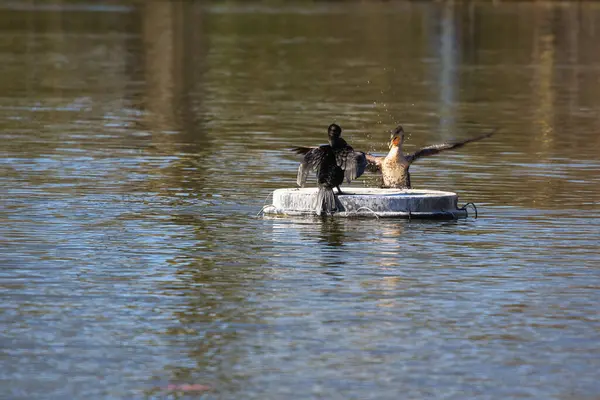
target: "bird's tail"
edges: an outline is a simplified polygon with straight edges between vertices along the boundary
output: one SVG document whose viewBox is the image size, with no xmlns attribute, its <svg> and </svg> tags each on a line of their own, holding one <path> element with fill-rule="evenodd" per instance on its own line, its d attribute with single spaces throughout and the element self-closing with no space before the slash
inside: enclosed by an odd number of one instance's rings
<svg viewBox="0 0 600 400">
<path fill-rule="evenodd" d="M 319 187 L 317 195 L 313 205 L 314 210 L 317 215 L 330 214 L 337 211 L 336 200 L 332 188 Z"/>
</svg>

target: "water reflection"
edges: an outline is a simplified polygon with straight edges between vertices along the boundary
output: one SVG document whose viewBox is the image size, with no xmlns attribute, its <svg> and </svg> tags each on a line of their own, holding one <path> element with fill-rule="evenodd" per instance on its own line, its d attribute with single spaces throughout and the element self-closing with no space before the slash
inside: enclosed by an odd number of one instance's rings
<svg viewBox="0 0 600 400">
<path fill-rule="evenodd" d="M 337 248 L 343 247 L 345 242 L 344 227 L 341 222 L 334 219 L 325 220 L 320 223 L 321 229 L 320 241 L 328 246 L 328 247 Z"/>
<path fill-rule="evenodd" d="M 142 80 L 145 84 L 144 105 L 148 118 L 146 125 L 156 132 L 180 132 L 184 135 L 189 135 L 189 140 L 184 136 L 178 139 L 195 143 L 202 142 L 197 134 L 204 131 L 199 125 L 203 122 L 202 105 L 202 76 L 205 72 L 208 42 L 204 37 L 203 15 L 200 3 L 176 2 L 148 2 L 141 6 L 140 14 L 142 21 L 142 41 L 143 51 L 139 70 L 144 71 Z"/>
</svg>

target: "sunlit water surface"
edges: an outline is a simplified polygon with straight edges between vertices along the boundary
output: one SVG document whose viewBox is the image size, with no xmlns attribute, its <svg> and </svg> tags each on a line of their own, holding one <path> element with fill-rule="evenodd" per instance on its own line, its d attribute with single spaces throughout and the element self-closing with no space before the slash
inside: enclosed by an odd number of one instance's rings
<svg viewBox="0 0 600 400">
<path fill-rule="evenodd" d="M 237 399 L 325 398 L 330 399 L 466 398 L 593 399 L 600 393 L 600 158 L 600 4 L 445 4 L 425 3 L 298 3 L 275 6 L 262 3 L 52 3 L 8 2 L 0 10 L 0 135 L 2 151 L 0 185 L 0 384 L 3 398 L 22 399 L 203 397 Z M 501 127 L 497 135 L 459 150 L 420 161 L 411 168 L 414 187 L 456 191 L 462 202 L 475 202 L 480 217 L 448 222 L 262 219 L 256 215 L 273 189 L 294 186 L 298 159 L 287 151 L 290 146 L 323 144 L 328 123 L 339 122 L 353 147 L 384 154 L 390 129 L 401 122 L 409 133 L 408 150 Z M 369 176 L 352 184 L 378 186 L 377 176 Z"/>
</svg>

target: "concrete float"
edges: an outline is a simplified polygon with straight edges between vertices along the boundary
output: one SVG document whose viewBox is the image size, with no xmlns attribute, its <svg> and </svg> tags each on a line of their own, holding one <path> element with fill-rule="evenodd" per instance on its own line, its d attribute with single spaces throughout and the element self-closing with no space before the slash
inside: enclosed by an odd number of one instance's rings
<svg viewBox="0 0 600 400">
<path fill-rule="evenodd" d="M 451 192 L 420 189 L 400 189 L 358 188 L 344 187 L 341 195 L 336 196 L 339 211 L 333 213 L 333 217 L 362 217 L 395 218 L 448 219 L 466 218 L 468 213 L 465 207 L 458 208 L 458 194 Z M 262 213 L 267 216 L 306 216 L 315 215 L 313 203 L 318 188 L 286 188 L 273 191 L 273 204 L 264 207 Z"/>
</svg>

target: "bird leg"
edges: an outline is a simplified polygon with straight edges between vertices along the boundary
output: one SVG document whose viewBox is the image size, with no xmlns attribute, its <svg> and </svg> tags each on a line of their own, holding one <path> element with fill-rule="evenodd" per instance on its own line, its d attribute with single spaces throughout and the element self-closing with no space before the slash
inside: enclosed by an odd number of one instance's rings
<svg viewBox="0 0 600 400">
<path fill-rule="evenodd" d="M 338 191 L 338 195 L 339 195 L 343 194 L 339 186 L 340 185 L 336 186 L 336 187 Z"/>
</svg>

